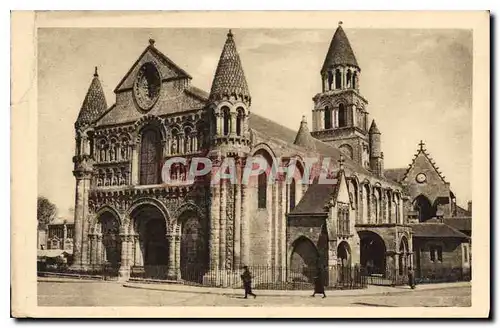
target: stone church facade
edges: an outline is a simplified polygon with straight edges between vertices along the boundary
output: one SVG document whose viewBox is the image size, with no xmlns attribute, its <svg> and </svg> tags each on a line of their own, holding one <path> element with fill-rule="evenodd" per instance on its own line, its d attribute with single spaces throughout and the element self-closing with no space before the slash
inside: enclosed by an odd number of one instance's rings
<svg viewBox="0 0 500 328">
<path fill-rule="evenodd" d="M 313 97 L 312 132 L 304 117 L 296 132 L 252 112 L 252 100 L 233 34 L 228 32 L 209 94 L 191 85 L 192 77 L 158 50 L 153 39 L 115 88 L 116 102 L 108 105 L 96 70 L 75 125 L 76 141 L 73 171 L 76 181 L 73 269 L 88 269 L 105 264 L 119 268 L 119 276 L 127 280 L 137 269 L 148 276 L 165 279 L 188 280 L 196 271 L 198 279 L 226 287 L 237 281 L 242 265 L 275 268 L 276 279 L 291 279 L 291 273 L 318 266 L 365 266 L 373 273 L 392 277 L 406 275 L 409 266 L 416 266 L 414 260 L 423 261 L 420 252 L 432 247 L 436 238 L 450 249 L 450 256 L 444 256 L 451 266 L 457 266 L 457 258 L 470 243 L 466 232 L 444 221 L 459 218 L 469 222 L 471 213 L 464 210 L 458 215 L 453 193 L 422 146 L 409 168 L 385 170 L 380 133 L 374 120 L 369 125 L 368 102 L 360 92 L 361 70 L 344 31 L 340 24 L 331 42 L 321 73 L 322 89 Z M 216 184 L 210 184 L 211 174 L 185 184 L 190 163 L 197 157 L 208 157 L 216 169 L 228 158 L 234 159 L 237 175 L 236 184 L 224 179 Z M 276 184 L 268 181 L 269 171 L 261 173 L 251 184 L 242 183 L 242 173 L 250 157 L 261 157 L 270 165 L 277 163 L 283 167 L 297 166 L 293 176 L 281 175 Z M 302 182 L 307 167 L 306 158 L 331 159 L 327 172 L 334 182 L 322 185 L 316 178 L 310 184 Z M 174 182 L 162 183 L 162 168 L 165 160 L 181 156 L 187 163 L 174 165 L 169 174 Z M 417 258 L 415 251 L 416 242 L 419 246 Z"/>
</svg>

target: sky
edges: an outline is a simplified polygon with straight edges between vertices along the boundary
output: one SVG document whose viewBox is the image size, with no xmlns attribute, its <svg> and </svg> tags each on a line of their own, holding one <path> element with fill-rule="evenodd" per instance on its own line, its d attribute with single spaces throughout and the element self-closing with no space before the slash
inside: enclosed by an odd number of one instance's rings
<svg viewBox="0 0 500 328">
<path fill-rule="evenodd" d="M 417 150 L 419 141 L 423 140 L 429 153 L 450 183 L 460 205 L 464 206 L 471 197 L 472 147 L 472 34 L 470 30 L 406 29 L 351 29 L 344 25 L 344 29 L 361 68 L 360 92 L 369 101 L 368 110 L 382 134 L 382 148 L 385 168 L 407 167 Z M 69 216 L 74 205 L 75 180 L 72 174 L 75 142 L 74 124 L 91 81 L 96 65 L 109 107 L 115 102 L 114 89 L 148 44 L 150 38 L 156 39 L 155 47 L 194 77 L 191 84 L 209 92 L 221 50 L 228 30 L 219 29 L 45 28 L 38 31 L 38 192 L 56 204 L 60 216 Z M 306 115 L 311 129 L 312 97 L 321 91 L 320 70 L 326 55 L 334 30 L 285 29 L 232 29 L 252 98 L 252 111 L 295 130 L 299 128 L 302 115 Z"/>
</svg>

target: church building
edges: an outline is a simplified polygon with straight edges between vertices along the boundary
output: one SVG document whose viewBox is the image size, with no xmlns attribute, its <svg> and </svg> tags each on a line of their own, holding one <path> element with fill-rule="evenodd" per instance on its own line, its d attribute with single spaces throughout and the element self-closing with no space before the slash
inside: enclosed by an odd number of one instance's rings
<svg viewBox="0 0 500 328">
<path fill-rule="evenodd" d="M 210 285 L 229 286 L 238 283 L 242 266 L 267 267 L 277 281 L 289 280 L 320 265 L 329 269 L 330 284 L 335 284 L 335 267 L 363 267 L 371 274 L 389 278 L 404 278 L 411 266 L 420 278 L 438 273 L 446 275 L 453 270 L 462 273 L 470 269 L 470 230 L 471 208 L 464 210 L 456 204 L 453 192 L 421 142 L 412 163 L 404 169 L 385 169 L 381 133 L 368 111 L 368 101 L 361 93 L 361 68 L 343 28 L 339 25 L 327 50 L 323 66 L 318 68 L 322 88 L 313 96 L 311 128 L 304 116 L 296 132 L 253 112 L 250 90 L 232 31 L 227 34 L 209 93 L 192 85 L 192 76 L 159 51 L 154 40 L 150 42 L 113 91 L 117 97 L 110 107 L 105 97 L 97 67 L 75 124 L 76 142 L 73 171 L 76 181 L 73 269 L 91 269 L 105 264 L 119 268 L 120 278 L 126 280 L 132 275 L 173 280 L 196 280 Z M 236 184 L 226 179 L 216 184 L 209 183 L 210 175 L 184 184 L 190 163 L 195 157 L 208 157 L 216 169 L 227 158 L 234 159 L 237 175 Z M 268 171 L 261 173 L 254 183 L 243 183 L 241 177 L 248 158 L 262 157 L 270 166 L 277 162 L 284 167 L 296 165 L 294 176 L 282 175 L 277 182 L 269 182 Z M 333 182 L 324 185 L 315 179 L 305 184 L 306 158 L 331 159 L 327 172 Z M 175 165 L 171 173 L 175 181 L 167 184 L 162 181 L 162 168 L 165 161 L 174 157 L 185 157 L 187 165 Z"/>
</svg>

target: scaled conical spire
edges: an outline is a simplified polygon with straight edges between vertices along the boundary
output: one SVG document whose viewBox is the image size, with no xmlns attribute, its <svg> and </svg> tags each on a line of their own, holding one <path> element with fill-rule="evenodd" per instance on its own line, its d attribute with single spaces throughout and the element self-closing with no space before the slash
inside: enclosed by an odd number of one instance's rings
<svg viewBox="0 0 500 328">
<path fill-rule="evenodd" d="M 357 61 L 348 39 L 344 31 L 341 26 L 341 22 L 339 25 L 333 37 L 329 48 L 321 71 L 323 72 L 334 66 L 339 65 L 348 65 L 353 66 L 359 68 Z"/>
<path fill-rule="evenodd" d="M 93 123 L 96 119 L 100 117 L 107 109 L 107 105 L 105 97 L 99 78 L 96 67 L 93 79 L 88 90 L 77 119 L 75 124 L 79 126 Z"/>
<path fill-rule="evenodd" d="M 372 121 L 369 131 L 370 134 L 381 134 L 375 122 L 375 120 L 372 120 Z"/>
<path fill-rule="evenodd" d="M 239 55 L 237 51 L 232 32 L 229 30 L 218 64 L 212 84 L 210 95 L 210 100 L 218 100 L 228 98 L 232 96 L 242 100 L 250 101 L 251 98 L 246 80 Z"/>
<path fill-rule="evenodd" d="M 314 150 L 315 148 L 315 144 L 313 138 L 310 133 L 308 127 L 307 122 L 305 116 L 303 116 L 302 119 L 299 130 L 298 130 L 294 143 L 296 145 L 298 145 L 310 150 Z"/>
</svg>

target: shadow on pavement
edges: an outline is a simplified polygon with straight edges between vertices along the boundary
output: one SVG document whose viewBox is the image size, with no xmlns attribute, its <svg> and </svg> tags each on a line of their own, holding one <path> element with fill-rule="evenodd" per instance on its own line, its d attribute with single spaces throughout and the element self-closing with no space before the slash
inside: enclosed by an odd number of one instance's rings
<svg viewBox="0 0 500 328">
<path fill-rule="evenodd" d="M 389 305 L 385 305 L 373 303 L 357 302 L 351 304 L 358 305 L 368 306 L 383 307 L 394 307 L 396 306 Z"/>
</svg>

